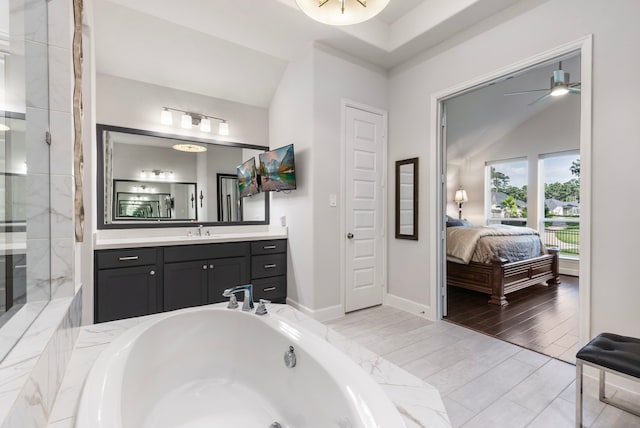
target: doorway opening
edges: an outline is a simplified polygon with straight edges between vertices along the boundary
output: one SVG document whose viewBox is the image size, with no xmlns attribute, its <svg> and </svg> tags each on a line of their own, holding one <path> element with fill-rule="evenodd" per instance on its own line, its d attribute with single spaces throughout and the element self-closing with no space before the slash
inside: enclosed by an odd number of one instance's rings
<svg viewBox="0 0 640 428">
<path fill-rule="evenodd" d="M 590 79 L 589 61 L 584 61 L 585 49 L 591 40 L 585 40 L 540 57 L 536 60 L 474 84 L 444 93 L 436 99 L 441 120 L 439 139 L 441 188 L 436 216 L 442 244 L 438 252 L 438 316 L 444 319 L 574 364 L 575 352 L 588 334 L 589 253 L 588 180 L 583 180 L 589 169 L 590 134 L 585 130 L 590 124 L 590 116 L 585 104 L 590 102 L 589 88 L 585 100 L 583 88 Z M 552 92 L 558 84 L 567 90 L 557 98 Z"/>
</svg>

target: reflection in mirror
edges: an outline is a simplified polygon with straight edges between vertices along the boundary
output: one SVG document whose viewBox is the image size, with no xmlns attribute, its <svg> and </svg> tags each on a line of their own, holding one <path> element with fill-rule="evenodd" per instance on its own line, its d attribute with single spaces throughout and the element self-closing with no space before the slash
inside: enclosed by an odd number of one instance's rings
<svg viewBox="0 0 640 428">
<path fill-rule="evenodd" d="M 404 160 L 396 161 L 396 208 L 395 212 L 396 222 L 396 239 L 403 239 L 418 240 L 418 158 L 413 158 Z"/>
<path fill-rule="evenodd" d="M 218 194 L 218 221 L 222 222 L 237 221 L 242 221 L 242 200 L 244 199 L 239 197 L 239 189 L 238 185 L 239 181 L 237 175 L 227 174 L 217 174 L 218 180 L 218 184 L 217 188 Z"/>
<path fill-rule="evenodd" d="M 115 205 L 113 215 L 115 219 L 159 219 L 192 220 L 197 219 L 197 206 L 196 202 L 197 188 L 195 183 L 171 183 L 125 180 L 114 180 Z"/>
<path fill-rule="evenodd" d="M 201 139 L 105 125 L 97 125 L 99 152 L 100 156 L 98 168 L 104 172 L 98 176 L 99 205 L 98 212 L 103 221 L 99 223 L 99 228 L 149 227 L 190 225 L 195 222 L 206 225 L 257 224 L 268 224 L 268 197 L 263 193 L 240 199 L 237 185 L 237 166 L 265 151 L 268 147 Z M 176 148 L 179 143 L 182 147 Z"/>
</svg>

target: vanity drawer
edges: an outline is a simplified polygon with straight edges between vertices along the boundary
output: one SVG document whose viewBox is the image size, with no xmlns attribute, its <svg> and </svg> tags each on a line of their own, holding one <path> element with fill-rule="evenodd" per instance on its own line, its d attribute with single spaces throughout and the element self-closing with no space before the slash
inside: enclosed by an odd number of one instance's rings
<svg viewBox="0 0 640 428">
<path fill-rule="evenodd" d="M 286 267 L 287 260 L 286 253 L 282 253 L 280 254 L 276 254 L 253 256 L 251 264 L 252 279 L 259 278 L 263 278 L 281 275 L 286 275 Z"/>
<path fill-rule="evenodd" d="M 286 291 L 286 276 L 276 276 L 276 277 L 253 280 L 252 283 L 253 285 L 254 301 L 258 302 L 261 299 L 265 299 L 273 302 L 285 299 L 287 294 Z"/>
<path fill-rule="evenodd" d="M 237 243 L 198 244 L 183 246 L 166 247 L 164 251 L 164 259 L 165 263 L 172 262 L 176 262 L 200 260 L 249 256 L 249 243 L 245 242 L 239 242 Z"/>
<path fill-rule="evenodd" d="M 277 253 L 281 253 L 286 252 L 287 246 L 287 242 L 286 238 L 281 240 L 274 240 L 256 241 L 251 243 L 251 251 L 252 255 L 256 255 Z"/>
<path fill-rule="evenodd" d="M 97 269 L 103 269 L 149 265 L 156 264 L 157 258 L 157 250 L 154 248 L 136 248 L 136 249 L 110 250 L 97 252 Z"/>
</svg>

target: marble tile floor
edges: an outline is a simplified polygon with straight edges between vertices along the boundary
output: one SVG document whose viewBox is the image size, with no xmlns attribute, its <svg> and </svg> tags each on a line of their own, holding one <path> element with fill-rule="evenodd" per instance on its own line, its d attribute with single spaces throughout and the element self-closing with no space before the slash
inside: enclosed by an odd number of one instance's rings
<svg viewBox="0 0 640 428">
<path fill-rule="evenodd" d="M 453 426 L 468 428 L 476 427 L 507 428 L 529 427 L 534 428 L 575 428 L 575 366 L 445 321 L 432 322 L 410 313 L 386 306 L 379 306 L 347 314 L 345 317 L 325 323 L 331 328 L 429 383 L 439 389 Z M 598 401 L 597 381 L 585 377 L 583 425 L 592 428 L 613 428 L 640 427 L 640 418 Z M 634 404 L 640 402 L 638 395 L 608 387 L 607 394 Z"/>
</svg>

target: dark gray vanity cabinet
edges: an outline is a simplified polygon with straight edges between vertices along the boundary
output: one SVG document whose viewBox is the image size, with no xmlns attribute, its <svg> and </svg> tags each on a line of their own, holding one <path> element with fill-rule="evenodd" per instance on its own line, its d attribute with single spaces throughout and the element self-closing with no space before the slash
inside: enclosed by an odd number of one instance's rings
<svg viewBox="0 0 640 428">
<path fill-rule="evenodd" d="M 162 305 L 162 295 L 161 291 L 162 277 L 162 250 L 153 248 L 147 249 L 125 249 L 98 251 L 95 255 L 95 301 L 94 309 L 96 322 L 103 322 L 155 313 L 161 311 Z"/>
<path fill-rule="evenodd" d="M 239 243 L 203 244 L 184 247 L 165 247 L 164 284 L 164 310 L 169 310 L 220 302 L 226 299 L 222 295 L 224 289 L 249 282 L 250 276 L 250 243 L 243 242 Z"/>
<path fill-rule="evenodd" d="M 286 279 L 287 265 L 287 239 L 280 240 L 256 241 L 251 243 L 251 281 L 254 291 L 254 300 L 265 299 L 274 302 L 281 303 L 285 303 L 287 292 L 287 283 Z"/>
<path fill-rule="evenodd" d="M 99 250 L 95 252 L 95 323 L 225 301 L 222 295 L 224 289 L 239 285 L 250 283 L 254 284 L 254 302 L 262 298 L 279 303 L 286 302 L 287 239 L 278 240 L 200 244 L 118 250 Z M 237 297 L 241 303 L 244 294 L 240 292 Z"/>
</svg>

